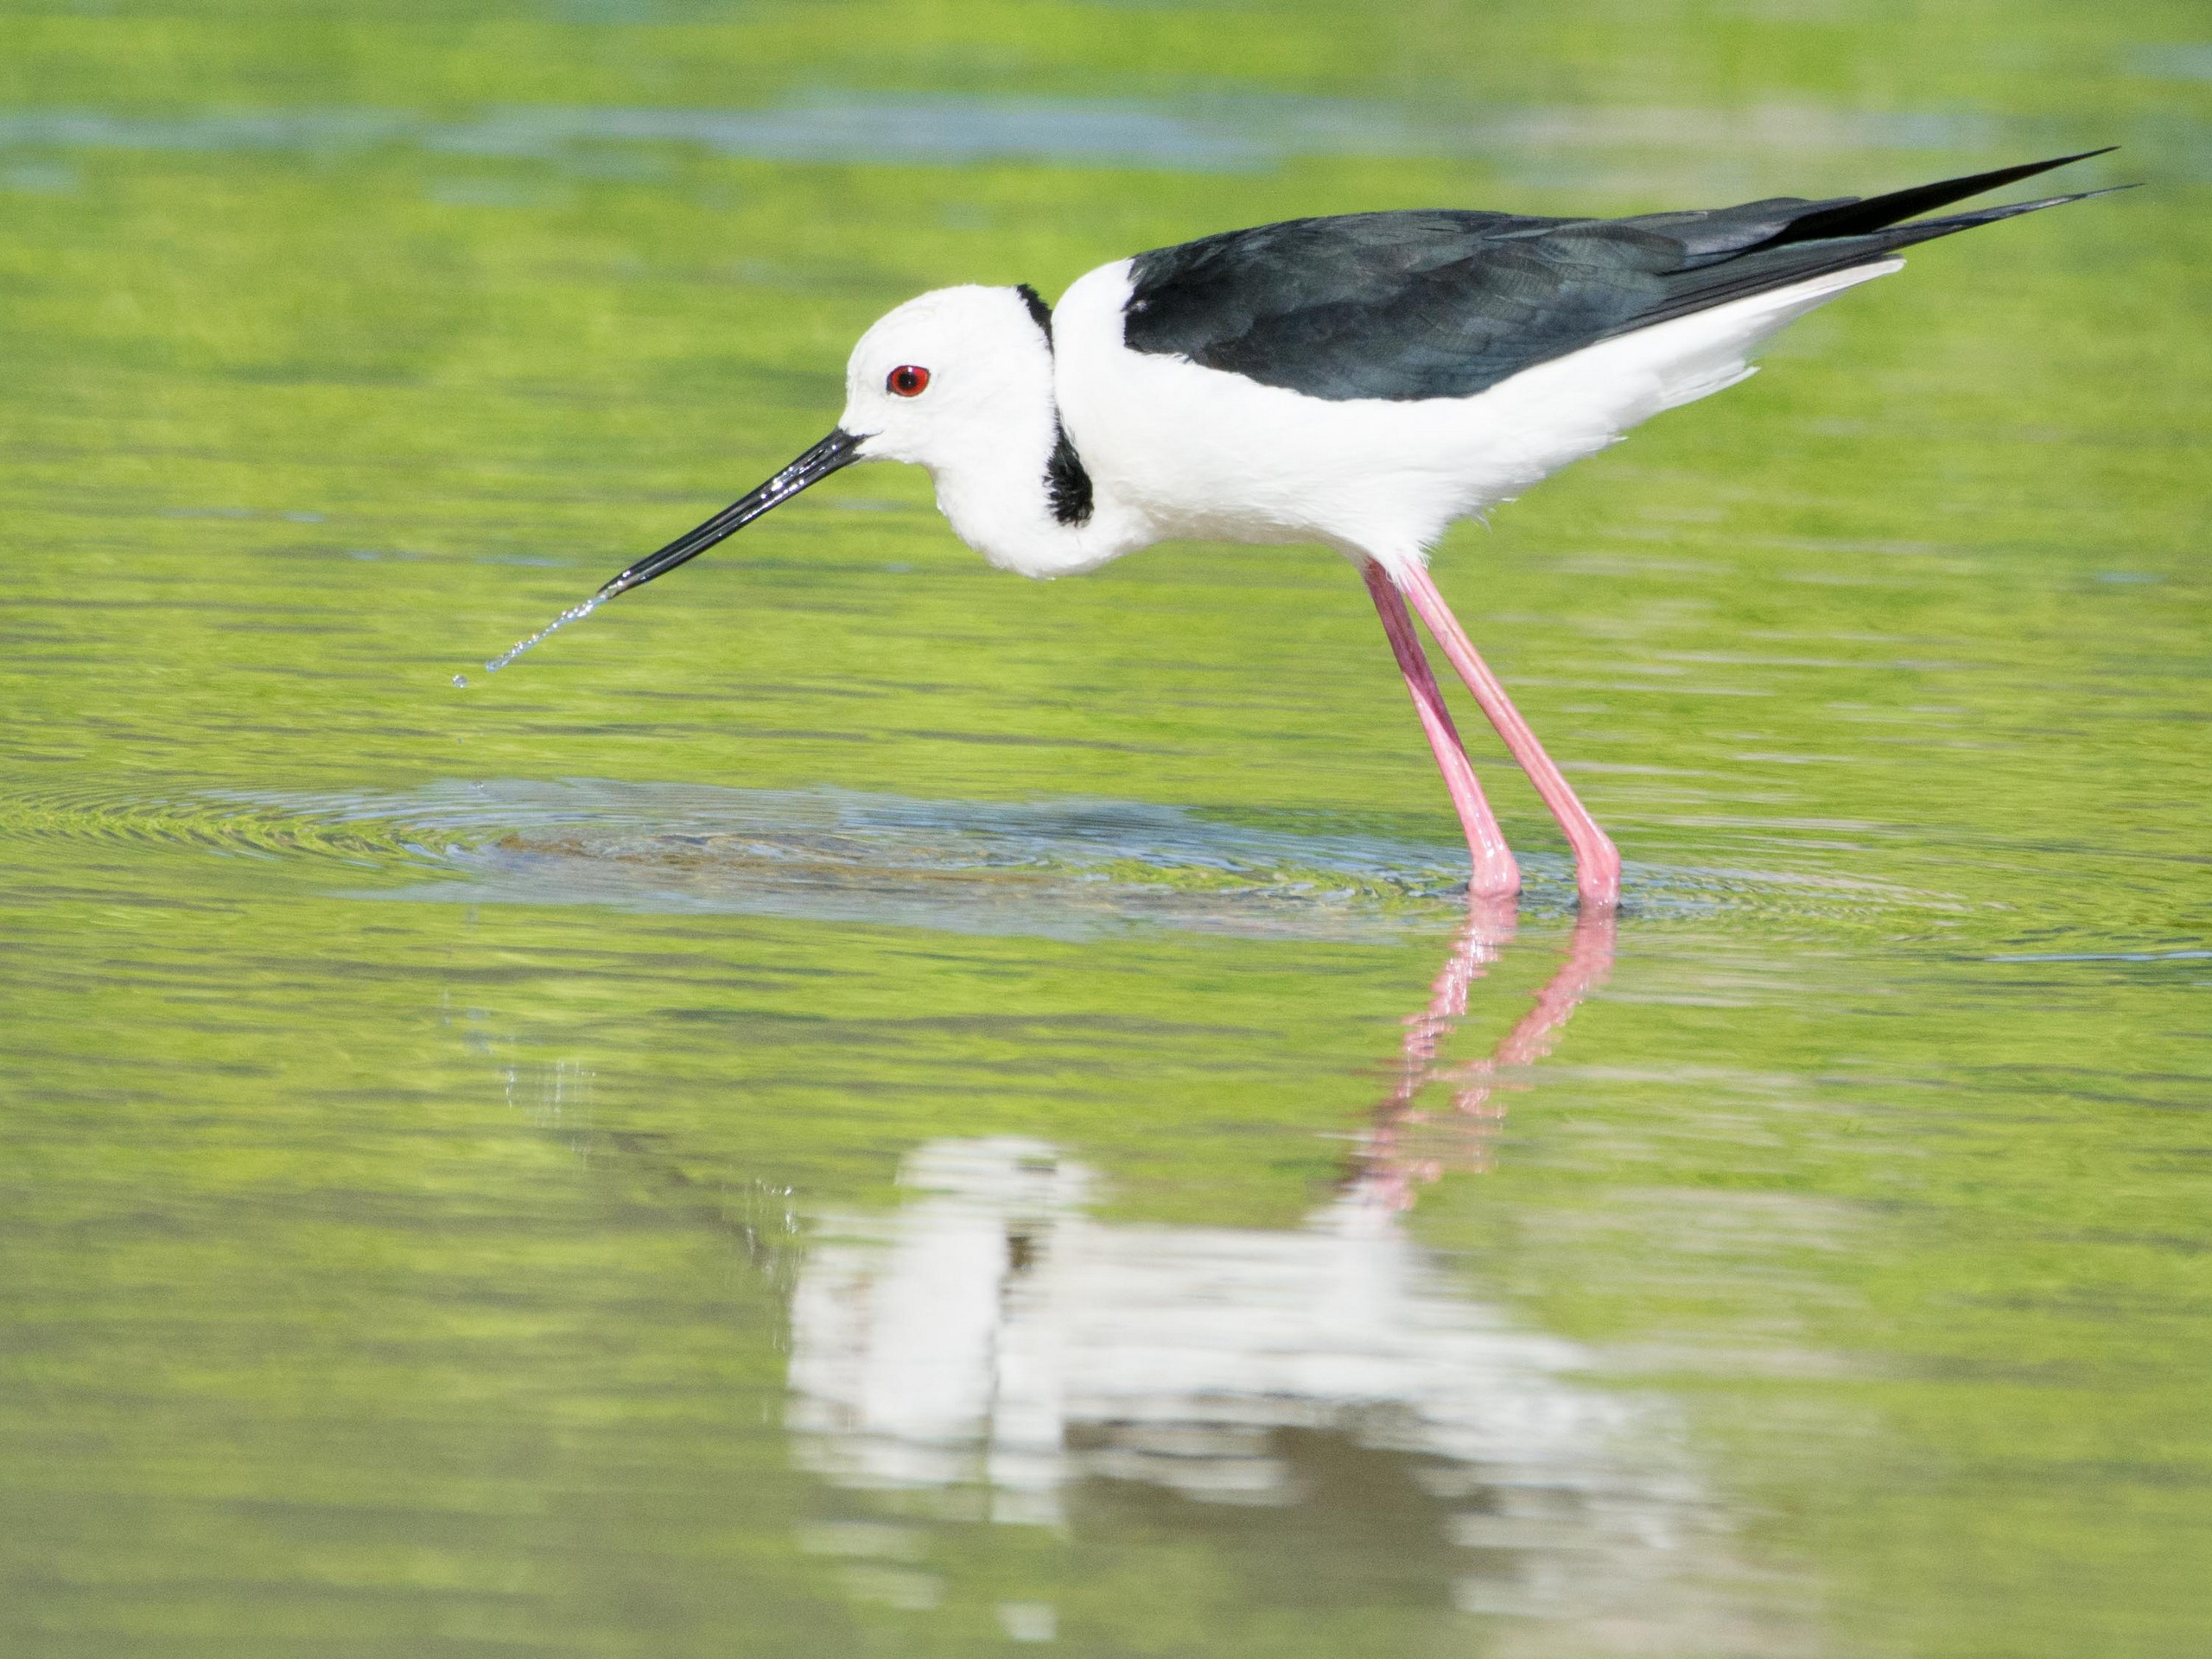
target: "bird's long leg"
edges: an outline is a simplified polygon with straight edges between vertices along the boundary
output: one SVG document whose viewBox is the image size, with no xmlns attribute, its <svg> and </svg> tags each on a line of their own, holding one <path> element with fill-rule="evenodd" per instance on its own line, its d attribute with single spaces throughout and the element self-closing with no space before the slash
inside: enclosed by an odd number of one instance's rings
<svg viewBox="0 0 2212 1659">
<path fill-rule="evenodd" d="M 1423 651 L 1398 587 L 1377 561 L 1363 561 L 1363 576 L 1465 832 L 1473 863 L 1469 897 L 1482 899 L 1508 899 L 1519 892 L 1519 868 L 1478 782 Z"/>
<path fill-rule="evenodd" d="M 1522 766 L 1566 836 L 1574 854 L 1579 895 L 1585 905 L 1596 908 L 1618 904 L 1621 860 L 1612 842 L 1589 814 L 1457 621 L 1427 570 L 1410 561 L 1398 582 L 1516 760 Z"/>
</svg>

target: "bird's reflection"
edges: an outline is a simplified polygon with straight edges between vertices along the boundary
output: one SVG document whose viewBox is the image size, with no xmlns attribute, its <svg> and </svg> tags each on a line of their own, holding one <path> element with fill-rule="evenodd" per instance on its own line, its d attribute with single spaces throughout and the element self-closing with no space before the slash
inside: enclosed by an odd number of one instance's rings
<svg viewBox="0 0 2212 1659">
<path fill-rule="evenodd" d="M 1612 969 L 1617 920 L 1611 908 L 1588 911 L 1578 917 L 1564 959 L 1525 1013 L 1484 1059 L 1456 1067 L 1439 1067 L 1438 1052 L 1466 1012 L 1471 988 L 1497 960 L 1517 928 L 1514 903 L 1475 899 L 1435 982 L 1426 1009 L 1407 1020 L 1392 1089 L 1380 1103 L 1347 1186 L 1362 1201 L 1400 1210 L 1411 1207 L 1421 1188 L 1449 1170 L 1486 1171 L 1492 1164 L 1495 1136 L 1506 1112 L 1499 1093 L 1529 1086 L 1522 1071 L 1549 1053 L 1553 1037 Z M 1448 1112 L 1434 1114 L 1420 1104 L 1425 1090 L 1440 1083 L 1452 1089 Z"/>
<path fill-rule="evenodd" d="M 1129 1636 L 1077 1582 L 1145 1539 L 1204 1553 L 1208 1598 L 1182 1611 L 1200 1623 L 1223 1616 L 1218 1594 L 1252 1610 L 1294 1603 L 1329 1618 L 1471 1620 L 1510 1654 L 1773 1656 L 1802 1648 L 1793 1603 L 1738 1564 L 1666 1397 L 1601 1385 L 1598 1356 L 1473 1294 L 1470 1264 L 1425 1247 L 1408 1224 L 1417 1197 L 1446 1172 L 1489 1169 L 1509 1094 L 1541 1080 L 1534 1067 L 1612 966 L 1611 917 L 1578 923 L 1543 988 L 1480 1060 L 1446 1059 L 1451 1037 L 1492 964 L 1524 948 L 1510 907 L 1471 910 L 1421 1011 L 1409 1017 L 1346 1175 L 1300 1226 L 1271 1230 L 1100 1220 L 1100 1179 L 1059 1147 L 1027 1137 L 939 1139 L 906 1155 L 895 1211 L 810 1213 L 780 1187 L 741 1206 L 696 1183 L 661 1135 L 593 1126 L 587 1072 L 554 1069 L 531 1115 L 658 1181 L 665 1202 L 731 1234 L 791 1298 L 784 1438 L 791 1458 L 822 1480 L 797 1526 L 797 1543 L 834 1571 L 847 1597 L 888 1618 L 967 1618 L 984 1601 L 1008 1640 L 1119 1648 Z"/>
<path fill-rule="evenodd" d="M 1513 933 L 1513 913 L 1491 908 L 1469 917 L 1422 1013 L 1409 1020 L 1393 1081 L 1351 1178 L 1298 1229 L 1274 1230 L 1097 1221 L 1086 1211 L 1096 1178 L 1050 1144 L 1014 1137 L 938 1141 L 909 1154 L 900 1175 L 910 1198 L 894 1215 L 822 1217 L 793 1294 L 788 1423 L 800 1462 L 850 1491 L 882 1493 L 900 1515 L 1059 1523 L 1173 1501 L 1214 1538 L 1261 1529 L 1300 1552 L 1311 1590 L 1338 1560 L 1354 1601 L 1368 1540 L 1389 1539 L 1395 1572 L 1426 1577 L 1462 1611 L 1567 1620 L 1585 1651 L 1674 1650 L 1694 1625 L 1707 1651 L 1723 1652 L 1711 1605 L 1683 1587 L 1709 1564 L 1714 1517 L 1681 1455 L 1666 1404 L 1591 1385 L 1589 1353 L 1471 1298 L 1452 1268 L 1408 1234 L 1403 1215 L 1421 1187 L 1452 1163 L 1483 1167 L 1501 1102 L 1611 967 L 1611 918 L 1585 920 L 1533 1007 L 1482 1062 L 1440 1070 L 1438 1055 L 1473 985 Z M 1452 1090 L 1449 1110 L 1425 1119 L 1418 1102 L 1438 1082 Z M 1439 1125 L 1459 1132 L 1452 1146 L 1436 1146 Z"/>
</svg>

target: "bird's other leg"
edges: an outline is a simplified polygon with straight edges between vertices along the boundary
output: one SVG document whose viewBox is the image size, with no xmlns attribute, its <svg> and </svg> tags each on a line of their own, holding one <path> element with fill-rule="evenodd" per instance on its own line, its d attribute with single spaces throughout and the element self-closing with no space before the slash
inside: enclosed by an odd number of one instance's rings
<svg viewBox="0 0 2212 1659">
<path fill-rule="evenodd" d="M 1362 567 L 1365 581 L 1465 835 L 1473 863 L 1469 897 L 1479 899 L 1506 899 L 1519 892 L 1518 868 L 1479 785 L 1445 703 L 1398 588 L 1378 562 L 1365 560 Z"/>
<path fill-rule="evenodd" d="M 1578 890 L 1582 903 L 1593 908 L 1615 906 L 1618 897 L 1620 861 L 1617 849 L 1585 808 L 1457 621 L 1427 570 L 1410 561 L 1398 580 L 1417 611 L 1565 833 L 1574 855 Z"/>
</svg>

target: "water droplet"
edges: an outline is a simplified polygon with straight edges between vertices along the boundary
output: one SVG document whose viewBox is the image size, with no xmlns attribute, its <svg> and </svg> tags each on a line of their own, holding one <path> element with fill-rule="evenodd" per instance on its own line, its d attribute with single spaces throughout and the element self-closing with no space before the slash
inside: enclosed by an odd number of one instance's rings
<svg viewBox="0 0 2212 1659">
<path fill-rule="evenodd" d="M 458 689 L 467 689 L 469 683 L 465 675 L 456 674 L 452 678 L 452 684 Z"/>
<path fill-rule="evenodd" d="M 551 622 L 536 633 L 523 640 L 486 664 L 487 672 L 498 672 L 562 627 L 591 614 L 603 601 L 603 595 L 595 595 L 564 611 Z"/>
</svg>

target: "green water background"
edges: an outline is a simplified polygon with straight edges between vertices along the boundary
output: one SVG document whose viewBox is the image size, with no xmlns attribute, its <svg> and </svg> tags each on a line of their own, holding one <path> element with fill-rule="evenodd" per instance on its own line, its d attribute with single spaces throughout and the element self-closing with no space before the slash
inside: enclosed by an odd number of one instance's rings
<svg viewBox="0 0 2212 1659">
<path fill-rule="evenodd" d="M 0 1634 L 24 1655 L 976 1654 L 1009 1642 L 1001 1604 L 1052 1604 L 1060 1649 L 1094 1655 L 1694 1652 L 2178 1656 L 2212 1642 L 2212 1350 L 2207 429 L 2212 38 L 2192 5 L 1950 5 L 750 4 L 581 0 L 541 5 L 89 5 L 0 14 Z M 1711 1616 L 1685 1634 L 1452 1611 L 1453 1554 L 1357 1484 L 1263 1511 L 1084 1486 L 1059 1528 L 920 1517 L 806 1471 L 784 1427 L 791 1287 L 823 1216 L 894 1211 L 899 1160 L 928 1144 L 1016 1135 L 1098 1171 L 1101 1224 L 1290 1230 L 1327 1200 L 1452 939 L 1454 827 L 1356 581 L 1319 550 L 1158 549 L 1088 579 L 1035 586 L 987 570 L 943 528 L 917 473 L 853 472 L 487 681 L 478 664 L 826 430 L 851 338 L 911 292 L 955 281 L 1065 283 L 1127 251 L 1294 213 L 1444 203 L 1590 213 L 1870 189 L 2118 142 L 2078 177 L 2149 188 L 1947 242 L 1792 330 L 1751 384 L 1657 423 L 1445 544 L 1440 580 L 1629 860 L 1617 967 L 1511 1098 L 1484 1160 L 1425 1187 L 1405 1224 L 1470 1299 L 1591 1357 L 1586 1386 L 1663 1410 L 1728 1541 Z M 886 831 L 796 900 L 755 903 L 756 868 L 656 840 L 657 798 L 610 785 L 681 785 L 933 804 L 957 843 L 1003 808 L 1104 815 L 975 926 L 976 884 Z M 1563 855 L 1531 792 L 1478 747 L 1532 894 L 1447 1053 L 1485 1054 L 1560 960 L 1569 925 Z M 807 1545 L 810 1526 L 895 1515 L 914 1529 L 912 1594 Z M 567 780 L 601 817 L 533 863 L 519 784 Z"/>
</svg>

